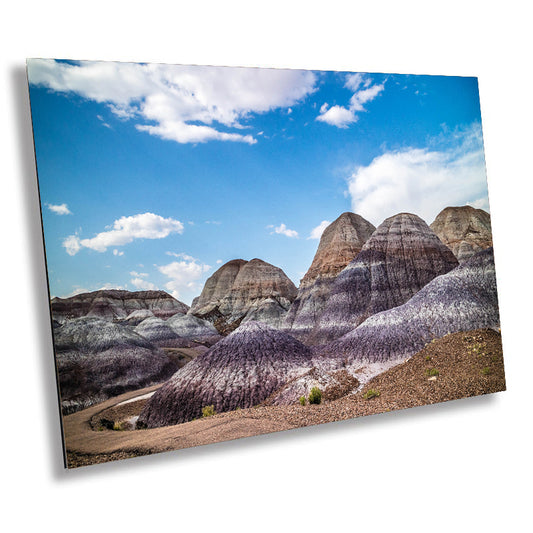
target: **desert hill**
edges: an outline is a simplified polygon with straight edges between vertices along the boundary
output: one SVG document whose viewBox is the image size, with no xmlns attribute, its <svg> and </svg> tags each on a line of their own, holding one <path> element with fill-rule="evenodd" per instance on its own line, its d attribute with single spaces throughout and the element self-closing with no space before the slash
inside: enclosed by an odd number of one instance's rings
<svg viewBox="0 0 533 533">
<path fill-rule="evenodd" d="M 439 213 L 434 221 L 430 226 L 444 244 L 450 248 L 460 262 L 464 261 L 476 253 L 487 248 L 492 247 L 492 235 L 490 214 L 481 209 L 476 209 L 470 206 L 462 206 L 460 207 L 448 207 Z"/>
<path fill-rule="evenodd" d="M 337 276 L 359 253 L 376 228 L 362 217 L 353 213 L 347 212 L 342 214 L 323 231 L 318 248 L 311 265 L 301 282 L 298 290 L 298 294 L 284 320 L 283 327 L 297 338 L 304 340 L 316 324 L 318 319 L 324 310 L 332 284 Z"/>
<path fill-rule="evenodd" d="M 220 332 L 225 334 L 240 324 L 243 319 L 253 317 L 271 325 L 277 325 L 296 297 L 298 291 L 292 282 L 281 269 L 259 259 L 248 261 L 238 259 L 230 261 L 222 266 L 207 280 L 200 296 L 194 301 L 189 313 L 200 318 L 208 320 L 214 324 Z"/>
<path fill-rule="evenodd" d="M 70 412 L 87 406 L 123 392 L 140 388 L 168 379 L 179 368 L 166 355 L 146 339 L 134 332 L 131 327 L 92 317 L 84 317 L 70 320 L 54 329 L 56 360 L 63 412 Z"/>
<path fill-rule="evenodd" d="M 336 339 L 354 329 L 371 315 L 403 304 L 434 278 L 448 272 L 457 266 L 458 262 L 451 251 L 444 245 L 423 220 L 414 214 L 402 213 L 385 220 L 365 243 L 361 251 L 336 278 L 333 284 L 324 310 L 310 337 L 312 344 L 322 344 Z"/>
<path fill-rule="evenodd" d="M 419 351 L 427 343 L 451 333 L 482 328 L 499 329 L 499 315 L 493 254 L 490 248 L 475 255 L 450 272 L 434 279 L 403 305 L 381 312 L 370 317 L 358 327 L 324 348 L 323 352 L 332 357 L 343 358 L 352 363 L 398 360 L 408 357 Z"/>
<path fill-rule="evenodd" d="M 139 418 L 139 423 L 151 427 L 156 427 L 184 422 L 202 416 L 202 408 L 213 405 L 217 413 L 239 408 L 251 407 L 260 403 L 285 383 L 303 371 L 312 367 L 312 355 L 310 349 L 289 335 L 258 322 L 248 322 L 181 369 L 148 401 Z"/>
<path fill-rule="evenodd" d="M 84 317 L 95 317 L 109 320 L 126 319 L 131 313 L 141 310 L 150 310 L 154 316 L 165 319 L 177 313 L 184 314 L 188 312 L 189 306 L 177 300 L 164 291 L 138 291 L 132 292 L 124 290 L 100 290 L 92 292 L 79 294 L 68 298 L 53 298 L 51 302 L 52 314 L 55 320 L 62 322 L 68 319 Z"/>
</svg>

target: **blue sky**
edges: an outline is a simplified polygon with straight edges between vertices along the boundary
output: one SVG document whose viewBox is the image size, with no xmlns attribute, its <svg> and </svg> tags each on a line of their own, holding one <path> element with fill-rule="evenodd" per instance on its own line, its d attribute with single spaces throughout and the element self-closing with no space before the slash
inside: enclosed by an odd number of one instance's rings
<svg viewBox="0 0 533 533">
<path fill-rule="evenodd" d="M 377 226 L 387 217 L 402 211 L 415 212 L 429 224 L 445 206 L 470 204 L 488 210 L 488 204 L 477 80 L 473 78 L 285 70 L 40 60 L 28 60 L 32 114 L 51 295 L 60 296 L 107 287 L 134 290 L 156 288 L 166 290 L 188 304 L 200 292 L 206 279 L 222 264 L 234 258 L 260 258 L 282 268 L 296 285 L 311 263 L 322 229 L 345 211 L 355 211 Z"/>
</svg>

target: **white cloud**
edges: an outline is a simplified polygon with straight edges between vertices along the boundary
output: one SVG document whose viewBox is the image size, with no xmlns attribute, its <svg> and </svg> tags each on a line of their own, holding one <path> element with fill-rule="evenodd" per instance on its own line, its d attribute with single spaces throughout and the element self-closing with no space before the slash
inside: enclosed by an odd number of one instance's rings
<svg viewBox="0 0 533 533">
<path fill-rule="evenodd" d="M 105 252 L 108 247 L 119 246 L 129 243 L 136 239 L 159 239 L 164 238 L 173 233 L 182 233 L 184 228 L 183 224 L 179 221 L 171 218 L 164 218 L 158 215 L 151 213 L 145 213 L 127 217 L 122 217 L 114 222 L 110 230 L 99 233 L 95 237 L 88 239 L 81 239 L 76 235 L 72 235 L 68 237 L 63 241 L 63 245 L 69 255 L 75 255 L 83 247 L 92 249 L 99 252 Z M 123 255 L 117 250 L 113 250 L 114 255 Z"/>
<path fill-rule="evenodd" d="M 154 284 L 146 280 L 139 277 L 137 277 L 130 280 L 131 284 L 138 289 L 143 290 L 157 290 L 157 286 Z"/>
<path fill-rule="evenodd" d="M 328 123 L 328 124 L 336 126 L 340 128 L 347 128 L 349 124 L 355 123 L 358 119 L 354 112 L 350 109 L 349 109 L 336 105 L 330 108 L 326 111 L 318 116 L 316 120 Z"/>
<path fill-rule="evenodd" d="M 124 252 L 122 251 L 116 250 L 118 249 L 113 249 L 113 255 L 118 256 L 123 256 L 124 254 Z"/>
<path fill-rule="evenodd" d="M 47 203 L 48 204 L 46 204 L 50 211 L 54 212 L 55 214 L 62 215 L 68 215 L 73 213 L 68 209 L 68 207 L 66 203 L 55 205 Z"/>
<path fill-rule="evenodd" d="M 290 238 L 298 238 L 298 232 L 294 230 L 288 229 L 284 223 L 283 222 L 280 226 L 276 227 L 274 227 L 274 231 L 270 232 L 271 234 L 275 233 L 278 234 L 282 234 Z M 271 224 L 270 226 L 266 226 L 269 228 L 273 227 Z"/>
<path fill-rule="evenodd" d="M 73 256 L 78 253 L 81 248 L 80 240 L 77 235 L 71 235 L 64 239 L 62 244 L 66 251 L 69 255 Z"/>
<path fill-rule="evenodd" d="M 207 272 L 212 268 L 209 265 L 203 264 L 196 259 L 189 256 L 185 256 L 191 259 L 176 261 L 166 265 L 156 266 L 160 272 L 171 280 L 164 285 L 175 298 L 179 298 L 181 291 L 188 289 L 196 289 L 198 280 Z"/>
<path fill-rule="evenodd" d="M 162 138 L 182 143 L 197 143 L 212 140 L 235 141 L 253 144 L 257 141 L 253 136 L 223 130 L 229 128 L 242 129 L 242 123 L 253 114 L 262 113 L 279 108 L 288 108 L 302 101 L 309 94 L 314 92 L 317 78 L 313 72 L 294 70 L 189 66 L 108 62 L 94 62 L 60 63 L 53 60 L 38 59 L 27 62 L 30 84 L 43 86 L 58 92 L 77 94 L 87 99 L 106 104 L 116 117 L 123 120 L 135 119 L 141 122 L 136 128 Z"/>
<path fill-rule="evenodd" d="M 61 296 L 58 297 L 61 298 L 69 298 L 76 295 L 91 292 L 89 289 L 77 286 L 74 287 L 72 291 Z"/>
<path fill-rule="evenodd" d="M 321 236 L 324 231 L 331 223 L 331 222 L 327 220 L 323 220 L 319 225 L 312 230 L 308 239 L 320 239 Z"/>
<path fill-rule="evenodd" d="M 136 271 L 132 271 L 128 274 L 133 277 L 148 277 L 148 274 L 146 273 L 141 273 Z"/>
<path fill-rule="evenodd" d="M 216 221 L 208 220 L 204 222 L 206 223 L 205 224 L 221 225 L 221 222 L 220 221 Z"/>
<path fill-rule="evenodd" d="M 167 251 L 166 254 L 167 255 L 186 260 L 187 261 L 195 261 L 195 258 L 187 254 L 183 253 L 178 253 Z"/>
<path fill-rule="evenodd" d="M 358 167 L 348 179 L 348 185 L 353 210 L 376 225 L 381 223 L 384 219 L 400 212 L 409 212 L 417 214 L 429 224 L 444 207 L 451 206 L 458 206 L 470 203 L 481 206 L 488 205 L 486 177 L 481 128 L 479 124 L 474 124 L 469 127 L 444 134 L 430 142 L 427 148 L 408 148 L 401 150 L 387 152 L 375 158 L 368 166 Z"/>
<path fill-rule="evenodd" d="M 125 290 L 126 287 L 121 285 L 119 285 L 112 283 L 105 283 L 105 284 L 99 287 L 95 290 Z"/>
<path fill-rule="evenodd" d="M 216 259 L 216 264 L 221 264 L 224 262 L 220 259 L 218 259 L 217 261 Z"/>
<path fill-rule="evenodd" d="M 480 198 L 476 200 L 469 202 L 466 204 L 477 209 L 482 209 L 488 212 L 490 212 L 488 197 L 483 197 L 485 198 Z"/>
<path fill-rule="evenodd" d="M 335 105 L 328 109 L 328 104 L 324 103 L 320 109 L 320 113 L 316 120 L 321 121 L 340 128 L 346 128 L 351 124 L 357 122 L 358 118 L 357 113 L 365 111 L 364 105 L 377 97 L 384 89 L 384 83 L 372 85 L 372 79 L 366 75 L 359 73 L 347 75 L 345 81 L 345 87 L 355 92 L 350 99 L 348 107 Z"/>
</svg>

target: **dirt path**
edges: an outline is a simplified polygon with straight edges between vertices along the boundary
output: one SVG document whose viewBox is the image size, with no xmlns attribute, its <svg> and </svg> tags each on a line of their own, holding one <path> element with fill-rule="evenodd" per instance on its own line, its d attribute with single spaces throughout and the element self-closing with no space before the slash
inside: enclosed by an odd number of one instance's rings
<svg viewBox="0 0 533 533">
<path fill-rule="evenodd" d="M 87 464 L 190 447 L 279 431 L 297 427 L 282 420 L 271 420 L 255 416 L 246 416 L 246 412 L 255 410 L 251 409 L 242 410 L 242 416 L 234 417 L 231 412 L 174 426 L 133 431 L 93 430 L 91 423 L 99 414 L 103 415 L 124 401 L 145 395 L 157 389 L 159 385 L 121 395 L 73 414 L 64 417 L 64 431 L 69 467 L 81 466 Z"/>
</svg>

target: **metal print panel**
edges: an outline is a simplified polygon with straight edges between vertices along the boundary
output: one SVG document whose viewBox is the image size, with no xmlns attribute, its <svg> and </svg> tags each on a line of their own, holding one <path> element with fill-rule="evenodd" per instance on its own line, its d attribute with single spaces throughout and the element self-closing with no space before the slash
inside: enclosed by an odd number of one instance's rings
<svg viewBox="0 0 533 533">
<path fill-rule="evenodd" d="M 28 61 L 28 75 L 49 284 L 54 344 L 67 467 L 75 467 L 501 391 L 505 384 L 477 78 L 35 59 Z"/>
</svg>

